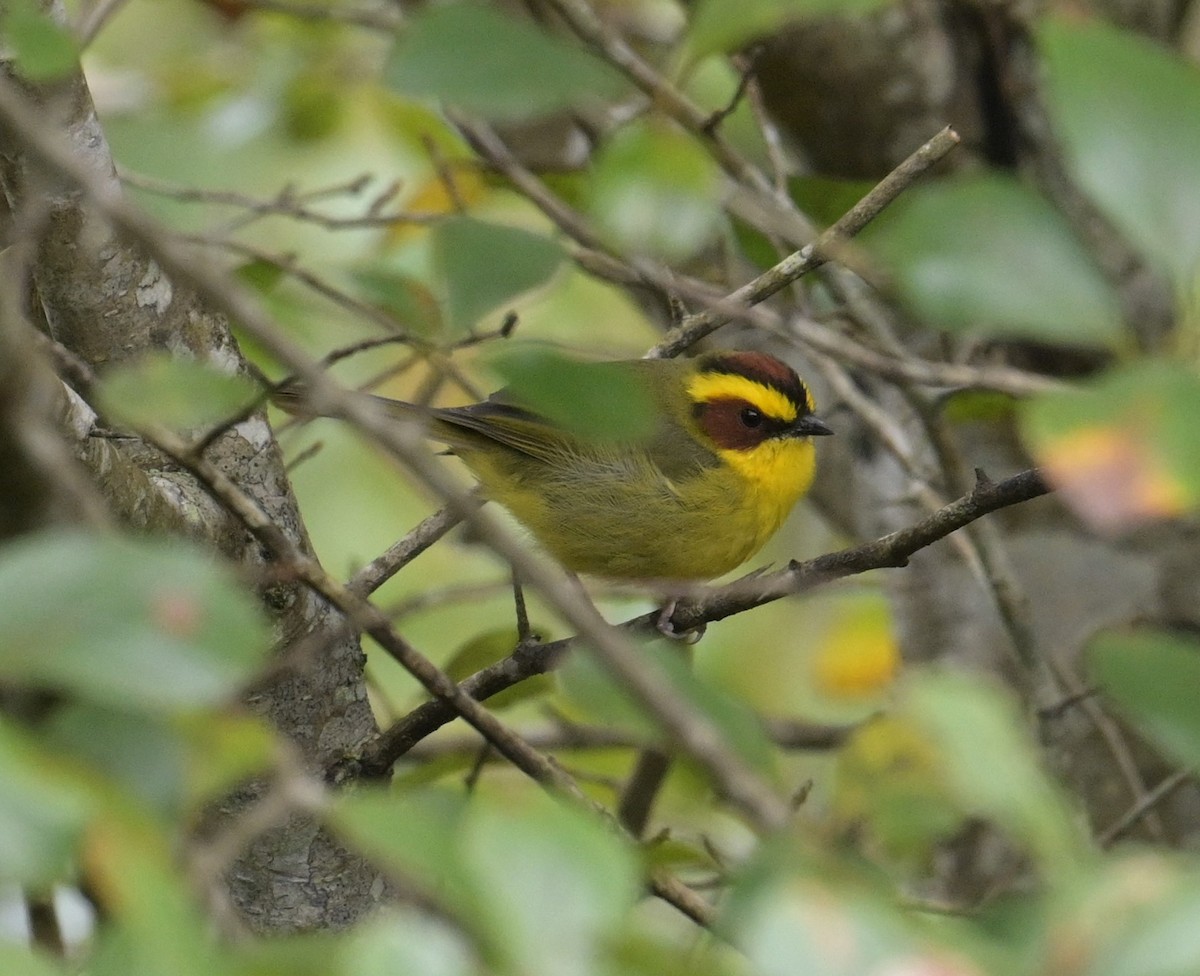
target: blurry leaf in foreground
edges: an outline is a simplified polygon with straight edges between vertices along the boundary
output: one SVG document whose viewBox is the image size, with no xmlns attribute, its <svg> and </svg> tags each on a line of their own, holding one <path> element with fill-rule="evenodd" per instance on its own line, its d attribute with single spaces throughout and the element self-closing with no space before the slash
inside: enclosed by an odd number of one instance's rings
<svg viewBox="0 0 1200 976">
<path fill-rule="evenodd" d="M 717 728 L 726 744 L 757 772 L 773 779 L 778 774 L 774 762 L 775 750 L 768 740 L 761 721 L 740 701 L 713 683 L 704 680 L 692 670 L 674 648 L 659 642 L 642 647 L 646 666 L 657 670 L 677 695 Z M 557 674 L 568 702 L 580 709 L 588 720 L 610 727 L 621 727 L 646 737 L 649 742 L 658 741 L 662 734 L 660 726 L 624 687 L 601 666 L 592 654 L 585 651 L 569 656 Z"/>
<path fill-rule="evenodd" d="M 899 648 L 894 633 L 888 604 L 881 598 L 856 601 L 845 609 L 819 643 L 813 663 L 814 679 L 817 689 L 830 698 L 847 699 L 860 698 L 878 694 L 892 684 L 901 665 Z"/>
<path fill-rule="evenodd" d="M 957 950 L 936 944 L 936 930 L 917 925 L 889 898 L 826 883 L 779 856 L 743 878 L 732 894 L 722 920 L 722 929 L 753 964 L 755 973 L 765 976 L 846 976 L 850 974 L 894 974 L 904 976 L 984 976 L 983 970 Z"/>
<path fill-rule="evenodd" d="M 1115 296 L 1082 245 L 1073 236 L 1064 219 L 1042 197 L 1012 179 L 996 176 L 975 176 L 912 189 L 862 235 L 862 240 L 894 277 L 900 296 L 915 314 L 948 331 L 970 331 L 984 335 L 1025 337 L 1051 343 L 1111 347 L 1121 335 L 1119 308 Z"/>
<path fill-rule="evenodd" d="M 497 348 L 487 363 L 507 382 L 506 395 L 515 402 L 543 416 L 579 437 L 599 442 L 629 440 L 649 435 L 655 428 L 657 413 L 652 393 L 634 368 L 621 363 L 580 361 L 545 345 L 513 342 Z"/>
<path fill-rule="evenodd" d="M 460 848 L 468 798 L 459 792 L 425 789 L 396 793 L 375 789 L 361 789 L 339 796 L 327 820 L 335 831 L 358 850 L 420 892 L 436 895 L 438 902 L 466 916 L 472 916 L 478 908 L 462 871 Z"/>
<path fill-rule="evenodd" d="M 446 292 L 449 326 L 457 330 L 465 330 L 475 325 L 480 317 L 519 295 L 547 282 L 560 265 L 563 255 L 558 245 L 546 236 L 510 226 L 480 221 L 466 217 L 453 217 L 437 223 L 433 229 L 431 242 L 436 273 Z"/>
<path fill-rule="evenodd" d="M 133 363 L 121 366 L 104 374 L 100 387 L 100 404 L 107 414 L 136 427 L 162 425 L 177 429 L 190 429 L 218 422 L 237 415 L 252 403 L 259 394 L 256 385 L 246 377 L 224 373 L 196 361 L 162 354 L 152 354 Z"/>
<path fill-rule="evenodd" d="M 640 874 L 632 843 L 625 841 L 591 814 L 532 791 L 515 804 L 496 803 L 473 809 L 462 838 L 465 868 L 474 880 L 491 940 L 508 962 L 507 971 L 535 976 L 588 976 L 599 971 L 596 958 L 616 935 L 639 896 Z"/>
<path fill-rule="evenodd" d="M 719 171 L 709 155 L 686 133 L 664 126 L 634 123 L 617 132 L 605 145 L 594 162 L 590 213 L 597 224 L 626 250 L 674 261 L 689 258 L 710 245 L 723 225 L 724 218 L 718 197 Z"/>
<path fill-rule="evenodd" d="M 203 976 L 230 971 L 209 931 L 210 923 L 201 915 L 182 872 L 178 871 L 167 838 L 150 825 L 131 818 L 108 818 L 90 825 L 84 861 L 86 873 L 106 919 L 105 936 L 123 936 L 121 950 L 112 961 L 122 964 L 119 970 L 114 965 L 90 967 L 88 971 L 106 976 L 110 973 L 169 973 L 173 976 Z"/>
<path fill-rule="evenodd" d="M 459 932 L 432 916 L 412 909 L 393 908 L 372 916 L 354 929 L 345 946 L 342 965 L 336 970 L 337 976 L 396 976 L 409 973 L 424 976 L 476 976 L 479 970 L 471 948 Z"/>
<path fill-rule="evenodd" d="M 848 831 L 860 830 L 890 858 L 923 865 L 935 843 L 950 835 L 961 823 L 964 817 L 946 782 L 941 755 L 927 733 L 907 717 L 879 716 L 861 725 L 838 754 L 832 809 L 840 825 Z"/>
<path fill-rule="evenodd" d="M 88 820 L 94 815 L 96 802 L 84 786 L 73 779 L 69 771 L 39 749 L 21 732 L 0 720 L 0 884 L 42 886 L 66 876 L 78 840 Z"/>
<path fill-rule="evenodd" d="M 70 31 L 56 21 L 52 14 L 42 10 L 34 0 L 7 0 L 0 14 L 0 30 L 7 49 L 5 56 L 11 59 L 18 75 L 31 82 L 44 82 L 62 78 L 76 70 L 78 66 L 78 47 Z"/>
<path fill-rule="evenodd" d="M 1200 262 L 1200 187 L 1196 180 L 1196 161 L 1200 155 L 1200 70 L 1183 57 L 1173 55 L 1162 45 L 1094 18 L 1061 16 L 1043 19 L 1037 34 L 1038 46 L 1045 60 L 1049 106 L 1075 176 L 1084 192 L 1109 214 L 1118 226 L 1157 266 L 1171 276 L 1177 289 L 1191 290 Z"/>
<path fill-rule="evenodd" d="M 220 702 L 233 695 L 263 662 L 268 644 L 268 632 L 255 602 L 233 576 L 210 557 L 183 544 L 69 532 L 29 535 L 0 549 L 0 661 L 0 679 L 69 693 L 79 698 L 126 708 L 156 711 L 184 710 Z"/>
<path fill-rule="evenodd" d="M 63 976 L 67 973 L 76 971 L 74 964 L 69 968 L 65 965 L 61 965 L 41 952 L 37 953 L 30 947 L 9 941 L 0 941 L 0 971 L 7 976 Z"/>
<path fill-rule="evenodd" d="M 187 799 L 194 803 L 211 799 L 268 769 L 278 759 L 280 750 L 275 731 L 264 718 L 254 715 L 207 711 L 173 716 L 173 723 L 186 749 L 184 771 L 186 775 Z"/>
<path fill-rule="evenodd" d="M 438 98 L 450 105 L 498 121 L 515 121 L 621 94 L 628 86 L 616 72 L 581 47 L 544 31 L 530 19 L 521 19 L 482 3 L 460 2 L 426 6 L 413 15 L 402 33 L 385 73 L 387 84 L 396 91 L 414 96 Z"/>
<path fill-rule="evenodd" d="M 71 756 L 91 770 L 116 783 L 130 796 L 156 811 L 175 813 L 182 793 L 183 779 L 183 749 L 178 738 L 160 716 L 105 707 L 89 702 L 70 702 L 61 706 L 48 718 L 45 729 L 49 743 L 56 749 Z"/>
<path fill-rule="evenodd" d="M 1043 870 L 1057 877 L 1068 875 L 1086 860 L 1085 840 L 1059 790 L 1042 767 L 1039 752 L 1013 701 L 998 689 L 980 680 L 949 672 L 936 672 L 910 676 L 902 699 L 902 712 L 926 731 L 939 754 L 946 783 L 960 810 L 988 819 L 1026 846 Z"/>
<path fill-rule="evenodd" d="M 1148 852 L 1104 860 L 1058 897 L 1058 910 L 1047 931 L 1049 958 L 1039 972 L 1052 973 L 1068 971 L 1094 976 L 1193 976 L 1200 971 L 1200 927 L 1195 923 L 1200 914 L 1200 881 L 1193 863 Z"/>
<path fill-rule="evenodd" d="M 1123 633 L 1111 632 L 1098 635 L 1087 647 L 1089 669 L 1105 695 L 1117 704 L 1121 711 L 1179 761 L 1196 770 L 1200 770 L 1200 642 L 1156 631 L 1136 631 Z"/>
<path fill-rule="evenodd" d="M 356 847 L 458 915 L 473 920 L 472 930 L 493 954 L 506 962 L 500 970 L 540 976 L 582 976 L 594 972 L 595 956 L 613 935 L 639 896 L 639 872 L 632 846 L 591 816 L 533 790 L 515 799 L 479 794 L 470 798 L 427 789 L 402 796 L 364 790 L 340 798 L 330 817 L 332 825 Z"/>
<path fill-rule="evenodd" d="M 1200 504 L 1200 400 L 1200 378 L 1178 364 L 1142 362 L 1109 373 L 1082 390 L 1044 395 L 1023 405 L 1021 416 L 1024 440 L 1068 505 L 1096 530 L 1116 531 L 1150 520 L 1184 514 Z"/>
</svg>

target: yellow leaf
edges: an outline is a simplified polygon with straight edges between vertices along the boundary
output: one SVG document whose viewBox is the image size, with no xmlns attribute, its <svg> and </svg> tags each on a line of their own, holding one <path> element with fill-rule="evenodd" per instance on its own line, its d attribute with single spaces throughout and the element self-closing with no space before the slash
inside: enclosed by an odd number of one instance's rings
<svg viewBox="0 0 1200 976">
<path fill-rule="evenodd" d="M 886 605 L 881 601 L 873 601 L 866 606 L 857 605 L 833 626 L 819 647 L 813 663 L 813 676 L 816 687 L 827 696 L 840 699 L 859 698 L 877 694 L 892 684 L 899 670 L 901 661 Z"/>
<path fill-rule="evenodd" d="M 1189 501 L 1187 489 L 1149 448 L 1144 436 L 1124 427 L 1093 426 L 1071 430 L 1042 448 L 1042 459 L 1048 479 L 1058 488 L 1062 496 L 1081 518 L 1097 529 L 1112 531 L 1147 520 L 1180 515 L 1188 509 Z"/>
</svg>

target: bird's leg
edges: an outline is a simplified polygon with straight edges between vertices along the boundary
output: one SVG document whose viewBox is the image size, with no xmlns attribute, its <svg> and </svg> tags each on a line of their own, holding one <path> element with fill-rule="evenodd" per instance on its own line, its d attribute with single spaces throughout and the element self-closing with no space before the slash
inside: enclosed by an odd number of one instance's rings
<svg viewBox="0 0 1200 976">
<path fill-rule="evenodd" d="M 540 636 L 533 633 L 530 625 L 527 608 L 520 579 L 515 569 L 512 574 L 512 583 L 516 618 L 518 647 L 524 647 L 540 640 Z"/>
</svg>

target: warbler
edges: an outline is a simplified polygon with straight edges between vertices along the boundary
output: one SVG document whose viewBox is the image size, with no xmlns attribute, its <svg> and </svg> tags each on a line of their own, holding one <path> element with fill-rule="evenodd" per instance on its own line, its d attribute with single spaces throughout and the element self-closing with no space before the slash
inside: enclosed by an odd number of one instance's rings
<svg viewBox="0 0 1200 976">
<path fill-rule="evenodd" d="M 449 408 L 425 408 L 379 397 L 373 399 L 397 417 L 425 419 L 429 436 L 447 445 L 478 479 L 486 496 L 506 507 L 565 568 L 577 573 L 624 581 L 704 581 L 731 571 L 757 552 L 779 527 L 812 482 L 816 458 L 811 438 L 834 433 L 815 413 L 811 393 L 790 366 L 762 352 L 718 351 L 690 359 L 656 359 L 597 363 L 589 368 L 645 391 L 652 415 L 645 431 L 632 437 L 594 438 L 571 430 L 522 404 L 518 390 L 504 389 L 478 404 Z M 285 389 L 275 398 L 288 409 L 295 409 L 300 393 Z"/>
</svg>

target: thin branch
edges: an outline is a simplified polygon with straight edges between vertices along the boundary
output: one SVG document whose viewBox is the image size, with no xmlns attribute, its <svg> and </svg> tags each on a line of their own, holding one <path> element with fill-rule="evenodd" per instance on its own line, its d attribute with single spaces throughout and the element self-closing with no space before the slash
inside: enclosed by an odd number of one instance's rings
<svg viewBox="0 0 1200 976">
<path fill-rule="evenodd" d="M 1132 828 L 1151 811 L 1180 787 L 1195 777 L 1195 771 L 1184 769 L 1172 773 L 1151 790 L 1147 791 L 1132 808 L 1098 837 L 1098 842 L 1101 848 L 1108 848 Z"/>
<path fill-rule="evenodd" d="M 443 537 L 461 521 L 461 517 L 449 508 L 443 508 L 426 518 L 408 533 L 356 573 L 347 583 L 347 587 L 351 592 L 364 597 L 374 592 L 397 572 Z"/>
<path fill-rule="evenodd" d="M 901 357 L 876 350 L 853 338 L 815 321 L 796 319 L 790 334 L 797 342 L 816 349 L 845 364 L 853 364 L 890 380 L 954 389 L 962 388 L 994 391 L 1018 397 L 1025 397 L 1066 388 L 1066 383 L 1006 366 L 978 365 L 933 362 L 910 356 Z"/>
<path fill-rule="evenodd" d="M 566 722 L 555 722 L 552 726 L 524 730 L 522 734 L 531 745 L 544 752 L 565 752 L 620 749 L 640 749 L 649 745 L 647 737 L 621 728 L 597 725 L 582 725 Z M 854 729 L 853 725 L 827 724 L 791 720 L 771 719 L 763 721 L 763 727 L 770 740 L 783 749 L 790 751 L 827 751 L 839 747 Z M 476 734 L 465 734 L 441 736 L 423 741 L 405 753 L 404 760 L 419 763 L 475 754 L 481 742 Z"/>
<path fill-rule="evenodd" d="M 366 174 L 330 187 L 299 193 L 291 186 L 286 186 L 273 198 L 263 199 L 234 191 L 207 189 L 175 183 L 121 169 L 119 173 L 122 182 L 141 191 L 187 203 L 199 203 L 232 207 L 246 211 L 251 219 L 280 216 L 316 225 L 326 230 L 387 229 L 399 224 L 428 225 L 444 218 L 444 213 L 395 211 L 381 214 L 380 209 L 397 194 L 400 184 L 394 181 L 368 201 L 361 216 L 345 217 L 336 216 L 312 209 L 308 204 L 312 201 L 341 196 L 359 196 L 372 178 Z M 246 226 L 244 218 L 237 226 Z"/>
<path fill-rule="evenodd" d="M 602 20 L 585 0 L 547 0 L 548 4 L 559 14 L 575 34 L 595 49 L 597 53 L 624 75 L 649 98 L 652 105 L 698 136 L 720 166 L 732 177 L 748 189 L 761 195 L 790 217 L 793 233 L 789 236 L 798 241 L 812 240 L 816 232 L 786 194 L 777 194 L 769 179 L 734 148 L 715 128 L 709 125 L 711 114 L 702 109 L 645 60 L 616 32 Z"/>
<path fill-rule="evenodd" d="M 1038 470 L 1031 469 L 996 483 L 982 476 L 969 493 L 909 527 L 892 532 L 870 543 L 823 555 L 801 563 L 794 562 L 782 571 L 733 582 L 701 600 L 680 602 L 672 619 L 674 628 L 684 630 L 699 626 L 701 621 L 712 622 L 783 597 L 803 593 L 827 582 L 875 569 L 904 567 L 913 554 L 987 514 L 1047 494 L 1051 490 Z"/>
<path fill-rule="evenodd" d="M 792 254 L 766 272 L 728 296 L 727 302 L 747 306 L 756 305 L 829 260 L 844 242 L 857 234 L 901 193 L 957 146 L 960 140 L 955 131 L 948 126 L 919 148 L 867 193 L 856 205 L 813 241 Z M 651 351 L 650 356 L 669 357 L 677 354 L 730 321 L 731 317 L 719 310 L 709 309 L 691 316 L 665 336 Z"/>
</svg>

